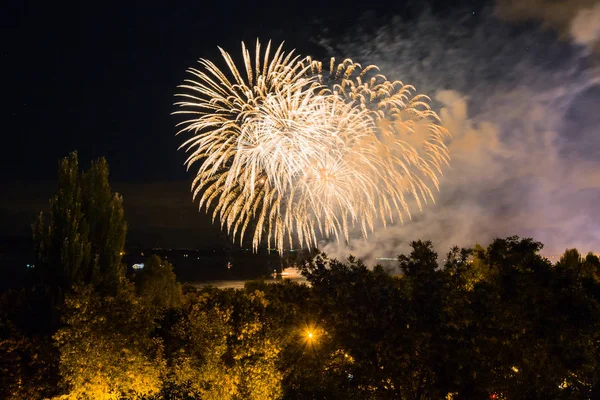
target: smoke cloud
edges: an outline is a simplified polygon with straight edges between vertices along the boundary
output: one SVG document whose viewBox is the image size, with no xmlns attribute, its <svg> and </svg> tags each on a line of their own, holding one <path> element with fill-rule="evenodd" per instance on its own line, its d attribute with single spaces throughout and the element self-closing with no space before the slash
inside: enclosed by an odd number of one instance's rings
<svg viewBox="0 0 600 400">
<path fill-rule="evenodd" d="M 557 30 L 563 38 L 572 40 L 577 44 L 593 48 L 600 40 L 600 2 L 596 0 L 499 0 L 497 4 L 497 12 L 499 16 L 510 21 L 522 21 L 533 20 L 540 21 L 544 27 Z"/>
<path fill-rule="evenodd" d="M 594 7 L 581 9 L 577 13 L 570 26 L 570 33 L 576 43 L 589 46 L 596 44 L 600 39 L 600 1 Z"/>
<path fill-rule="evenodd" d="M 454 245 L 471 246 L 477 242 L 485 245 L 494 238 L 515 235 L 533 238 L 544 243 L 546 255 L 560 254 L 567 248 L 576 247 L 585 252 L 600 250 L 600 73 L 587 50 L 575 43 L 590 43 L 593 18 L 586 8 L 574 13 L 573 25 L 581 29 L 572 32 L 574 41 L 560 41 L 555 32 L 520 26 L 499 18 L 490 11 L 480 16 L 465 14 L 442 19 L 426 14 L 415 23 L 392 18 L 375 32 L 351 34 L 342 44 L 323 39 L 322 43 L 334 54 L 365 64 L 377 64 L 386 76 L 416 86 L 418 92 L 433 95 L 435 107 L 453 136 L 449 143 L 451 165 L 444 173 L 436 202 L 413 214 L 412 220 L 386 228 L 379 228 L 365 241 L 358 235 L 348 243 L 322 243 L 322 249 L 333 257 L 344 258 L 350 253 L 372 263 L 379 257 L 394 257 L 407 251 L 410 240 L 431 239 L 441 254 Z"/>
</svg>

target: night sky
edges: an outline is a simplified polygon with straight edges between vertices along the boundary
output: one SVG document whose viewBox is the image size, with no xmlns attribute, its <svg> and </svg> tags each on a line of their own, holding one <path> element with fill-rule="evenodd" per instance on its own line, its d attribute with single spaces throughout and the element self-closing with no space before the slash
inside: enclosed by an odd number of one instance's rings
<svg viewBox="0 0 600 400">
<path fill-rule="evenodd" d="M 47 207 L 47 200 L 53 191 L 57 160 L 76 149 L 84 166 L 95 157 L 105 156 L 110 164 L 113 187 L 123 194 L 130 231 L 128 242 L 134 244 L 186 247 L 223 243 L 227 240 L 193 204 L 189 192 L 192 175 L 184 170 L 184 152 L 176 150 L 183 139 L 175 136 L 177 119 L 171 115 L 176 87 L 185 77 L 185 70 L 201 58 L 218 59 L 217 45 L 235 54 L 239 53 L 240 41 L 254 42 L 256 38 L 287 41 L 287 48 L 296 48 L 303 54 L 330 56 L 318 39 L 324 36 L 335 39 L 361 29 L 375 29 L 396 14 L 406 18 L 419 15 L 425 7 L 423 2 L 330 2 L 326 5 L 313 2 L 214 2 L 194 1 L 157 2 L 47 2 L 20 1 L 2 9 L 3 38 L 2 55 L 3 82 L 2 111 L 2 156 L 0 160 L 0 236 L 28 236 L 32 218 Z M 460 16 L 475 18 L 488 3 L 469 1 L 429 3 L 434 14 L 456 13 Z"/>
<path fill-rule="evenodd" d="M 394 5 L 333 2 L 320 6 L 286 2 L 255 3 L 186 1 L 168 2 L 48 2 L 21 1 L 4 10 L 2 22 L 6 31 L 2 55 L 4 72 L 3 121 L 3 155 L 0 159 L 0 181 L 3 187 L 0 236 L 29 235 L 30 218 L 46 207 L 47 199 L 53 191 L 57 160 L 73 150 L 78 150 L 82 166 L 98 156 L 105 156 L 110 164 L 112 185 L 124 195 L 131 240 L 156 245 L 166 238 L 170 246 L 195 244 L 198 239 L 213 239 L 220 230 L 211 227 L 207 218 L 198 215 L 188 193 L 191 176 L 183 168 L 184 152 L 176 151 L 182 139 L 175 137 L 177 119 L 171 115 L 176 87 L 185 78 L 185 70 L 202 57 L 217 58 L 217 45 L 238 52 L 242 40 L 253 42 L 257 37 L 285 42 L 307 54 L 326 53 L 315 41 L 324 32 L 343 32 L 367 12 L 408 14 L 420 8 L 413 2 Z M 198 229 L 189 229 L 198 223 Z"/>
<path fill-rule="evenodd" d="M 83 161 L 103 155 L 107 156 L 115 181 L 142 182 L 184 180 L 189 178 L 182 167 L 183 153 L 175 151 L 182 140 L 174 137 L 176 119 L 172 116 L 175 87 L 185 78 L 185 71 L 201 57 L 214 59 L 218 56 L 217 45 L 238 53 L 241 41 L 253 42 L 258 37 L 279 42 L 283 40 L 307 54 L 326 55 L 314 40 L 324 33 L 333 34 L 350 29 L 365 13 L 394 14 L 409 14 L 420 8 L 412 2 L 399 2 L 394 6 L 372 3 L 332 2 L 320 6 L 278 1 L 256 6 L 251 2 L 213 2 L 193 1 L 163 2 L 112 2 L 44 2 L 22 1 L 4 13 L 3 22 L 8 33 L 2 53 L 6 89 L 3 97 L 4 143 L 6 151 L 1 161 L 0 176 L 3 180 L 53 179 L 56 159 L 77 148 Z"/>
</svg>

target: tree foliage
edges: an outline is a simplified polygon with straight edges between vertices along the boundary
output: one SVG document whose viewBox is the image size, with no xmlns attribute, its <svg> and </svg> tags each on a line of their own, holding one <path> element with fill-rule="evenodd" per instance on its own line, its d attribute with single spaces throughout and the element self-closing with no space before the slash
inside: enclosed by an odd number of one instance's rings
<svg viewBox="0 0 600 400">
<path fill-rule="evenodd" d="M 104 157 L 95 161 L 87 171 L 80 172 L 77 153 L 74 152 L 59 162 L 57 192 L 50 200 L 50 211 L 47 219 L 42 213 L 33 227 L 35 249 L 39 260 L 37 269 L 41 282 L 49 285 L 59 292 L 68 291 L 73 284 L 90 284 L 110 294 L 114 294 L 123 279 L 124 271 L 121 260 L 125 242 L 126 230 L 121 196 L 112 192 L 108 179 L 108 166 Z"/>
<path fill-rule="evenodd" d="M 162 259 L 156 255 L 152 255 L 145 264 L 143 270 L 137 273 L 136 278 L 137 291 L 140 296 L 148 305 L 159 313 L 165 310 L 179 306 L 181 303 L 182 291 L 181 284 L 177 282 L 173 267 L 168 261 Z"/>
<path fill-rule="evenodd" d="M 60 353 L 60 369 L 62 384 L 66 394 L 59 398 L 74 399 L 116 399 L 126 396 L 151 394 L 159 391 L 161 386 L 161 376 L 164 370 L 161 341 L 149 336 L 155 327 L 151 315 L 137 297 L 131 285 L 122 286 L 114 296 L 100 295 L 90 286 L 75 286 L 73 292 L 66 296 L 63 318 L 64 326 L 53 336 Z"/>
<path fill-rule="evenodd" d="M 321 392 L 338 394 L 341 386 L 349 387 L 349 397 L 380 399 L 384 398 L 419 399 L 459 398 L 470 399 L 491 398 L 522 399 L 539 398 L 595 398 L 599 391 L 600 293 L 597 277 L 600 270 L 597 257 L 589 255 L 584 258 L 570 249 L 555 267 L 540 255 L 541 244 L 532 240 L 510 237 L 496 240 L 485 249 L 480 246 L 473 250 L 453 248 L 448 254 L 443 268 L 439 268 L 437 257 L 430 242 L 413 241 L 411 254 L 399 255 L 399 266 L 403 274 L 396 279 L 384 273 L 381 268 L 369 269 L 353 258 L 344 263 L 319 257 L 307 265 L 304 272 L 312 285 L 311 297 L 320 313 L 321 322 L 335 344 L 330 349 L 344 352 L 353 361 L 346 370 L 353 379 L 321 381 Z M 320 373 L 326 375 L 330 369 L 323 363 Z"/>
<path fill-rule="evenodd" d="M 21 331 L 9 320 L 0 315 L 0 399 L 29 399 L 33 400 L 47 398 L 57 393 L 56 380 L 56 355 L 49 337 L 27 335 Z"/>
</svg>

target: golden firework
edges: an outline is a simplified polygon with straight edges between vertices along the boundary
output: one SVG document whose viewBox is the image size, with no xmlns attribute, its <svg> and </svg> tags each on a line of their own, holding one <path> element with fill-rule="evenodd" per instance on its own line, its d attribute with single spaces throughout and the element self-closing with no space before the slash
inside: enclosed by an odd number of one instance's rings
<svg viewBox="0 0 600 400">
<path fill-rule="evenodd" d="M 222 227 L 241 242 L 250 227 L 254 250 L 263 242 L 281 250 L 296 243 L 302 246 L 316 246 L 319 237 L 349 238 L 351 228 L 359 226 L 365 238 L 378 220 L 385 224 L 397 216 L 410 215 L 409 197 L 415 200 L 418 208 L 434 197 L 428 183 L 438 188 L 442 167 L 449 159 L 444 139 L 448 135 L 423 95 L 411 96 L 415 89 L 398 81 L 389 81 L 372 66 L 364 68 L 348 59 L 338 65 L 331 59 L 329 70 L 323 72 L 322 63 L 284 52 L 281 44 L 272 55 L 270 41 L 263 53 L 257 40 L 254 58 L 242 42 L 244 68 L 239 70 L 228 53 L 219 49 L 228 68 L 225 73 L 210 61 L 200 59 L 201 69 L 190 69 L 191 78 L 182 85 L 178 113 L 186 115 L 180 132 L 191 132 L 193 136 L 182 144 L 190 154 L 186 162 L 188 169 L 195 163 L 200 163 L 192 187 L 194 198 L 200 196 L 199 206 L 212 211 L 213 220 L 219 219 Z"/>
</svg>

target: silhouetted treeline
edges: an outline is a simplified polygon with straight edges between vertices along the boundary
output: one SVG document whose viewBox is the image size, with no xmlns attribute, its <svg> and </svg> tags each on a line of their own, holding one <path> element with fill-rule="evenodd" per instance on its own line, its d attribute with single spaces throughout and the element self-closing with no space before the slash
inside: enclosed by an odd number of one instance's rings
<svg viewBox="0 0 600 400">
<path fill-rule="evenodd" d="M 392 276 L 381 267 L 368 268 L 358 260 L 337 261 L 318 256 L 301 267 L 310 284 L 252 282 L 243 290 L 210 288 L 181 295 L 170 266 L 156 257 L 146 276 L 107 295 L 90 284 L 76 285 L 61 306 L 61 326 L 50 338 L 34 333 L 36 293 L 29 291 L 3 293 L 0 343 L 3 398 L 37 398 L 66 395 L 76 398 L 215 399 L 443 399 L 473 399 L 598 398 L 600 386 L 600 262 L 594 254 L 583 257 L 575 250 L 568 250 L 555 266 L 538 254 L 542 245 L 530 239 L 510 238 L 496 240 L 485 249 L 452 249 L 441 268 L 430 242 L 414 241 L 411 254 L 399 255 L 400 276 Z"/>
</svg>

